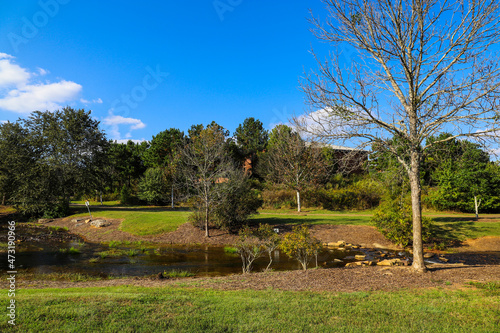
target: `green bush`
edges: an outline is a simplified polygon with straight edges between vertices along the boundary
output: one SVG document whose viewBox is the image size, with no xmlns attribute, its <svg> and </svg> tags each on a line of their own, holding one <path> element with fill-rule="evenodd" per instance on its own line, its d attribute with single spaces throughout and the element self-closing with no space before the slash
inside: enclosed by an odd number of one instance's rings
<svg viewBox="0 0 500 333">
<path fill-rule="evenodd" d="M 405 247 L 413 242 L 413 221 L 411 204 L 407 198 L 402 204 L 396 200 L 383 203 L 374 214 L 371 220 L 377 228 L 387 239 L 396 244 Z M 422 240 L 425 242 L 429 240 L 431 235 L 431 231 L 433 220 L 427 217 L 422 217 Z"/>
<path fill-rule="evenodd" d="M 43 210 L 43 218 L 55 218 L 64 217 L 69 215 L 69 204 L 65 203 L 57 203 L 59 204 L 46 205 Z"/>
<path fill-rule="evenodd" d="M 227 182 L 220 184 L 222 188 L 220 200 L 213 211 L 214 223 L 217 227 L 226 229 L 232 232 L 237 232 L 242 226 L 246 224 L 249 216 L 257 213 L 257 211 L 262 205 L 262 200 L 259 196 L 259 191 L 251 188 L 251 184 L 247 177 L 236 174 Z"/>
</svg>

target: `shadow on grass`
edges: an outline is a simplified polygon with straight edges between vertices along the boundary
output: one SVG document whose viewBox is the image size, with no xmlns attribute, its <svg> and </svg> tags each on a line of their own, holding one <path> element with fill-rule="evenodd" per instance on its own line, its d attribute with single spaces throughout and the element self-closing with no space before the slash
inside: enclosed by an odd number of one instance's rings
<svg viewBox="0 0 500 333">
<path fill-rule="evenodd" d="M 99 205 L 92 206 L 91 204 L 90 208 L 91 212 L 98 211 L 117 211 L 140 212 L 188 212 L 193 209 L 186 207 L 177 207 L 173 209 L 169 207 L 139 207 L 129 206 L 131 207 L 123 206 L 97 206 Z M 85 206 L 79 206 L 73 205 L 70 207 L 73 213 L 74 214 L 87 213 L 88 211 Z"/>
<path fill-rule="evenodd" d="M 323 218 L 316 216 L 303 216 L 291 217 L 285 216 L 281 217 L 261 215 L 258 215 L 251 220 L 252 223 L 259 224 L 259 223 L 273 225 L 291 225 L 310 224 L 315 225 L 319 224 L 332 225 L 368 225 L 366 218 L 350 217 Z"/>
<path fill-rule="evenodd" d="M 447 218 L 434 218 L 435 224 L 432 225 L 431 232 L 433 242 L 438 243 L 444 243 L 448 246 L 460 246 L 462 241 L 466 240 L 469 233 L 473 232 L 477 232 L 479 230 L 473 221 L 468 220 L 462 221 L 455 218 L 452 221 Z"/>
</svg>

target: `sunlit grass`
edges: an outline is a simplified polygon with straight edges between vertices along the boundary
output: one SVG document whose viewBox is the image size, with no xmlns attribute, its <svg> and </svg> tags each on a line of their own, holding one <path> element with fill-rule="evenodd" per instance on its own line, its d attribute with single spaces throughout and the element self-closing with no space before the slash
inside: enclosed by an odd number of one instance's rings
<svg viewBox="0 0 500 333">
<path fill-rule="evenodd" d="M 181 225 L 187 222 L 187 218 L 190 213 L 189 211 L 181 211 L 164 208 L 138 207 L 129 208 L 108 210 L 96 210 L 92 212 L 94 219 L 100 218 L 109 219 L 123 219 L 120 229 L 131 234 L 140 236 L 147 235 L 154 235 L 174 231 Z M 73 217 L 88 216 L 88 213 L 81 213 L 70 216 Z"/>
<path fill-rule="evenodd" d="M 297 292 L 274 290 L 242 290 L 226 291 L 200 288 L 115 286 L 111 287 L 52 289 L 20 289 L 16 294 L 16 307 L 18 319 L 15 327 L 10 327 L 6 320 L 0 321 L 0 330 L 18 332 L 165 332 L 469 332 L 498 332 L 500 313 L 497 283 L 486 286 L 466 286 L 461 290 L 404 290 L 397 292 L 361 292 L 343 293 Z M 7 300 L 7 292 L 0 296 L 4 304 Z"/>
</svg>

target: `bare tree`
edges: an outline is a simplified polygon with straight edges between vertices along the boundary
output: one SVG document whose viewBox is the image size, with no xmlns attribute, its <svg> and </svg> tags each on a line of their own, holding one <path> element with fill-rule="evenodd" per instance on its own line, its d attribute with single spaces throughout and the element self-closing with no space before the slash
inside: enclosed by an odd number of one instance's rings
<svg viewBox="0 0 500 333">
<path fill-rule="evenodd" d="M 218 203 L 222 195 L 223 187 L 220 185 L 228 179 L 231 173 L 235 168 L 226 151 L 225 152 L 226 139 L 223 131 L 217 126 L 208 126 L 207 128 L 201 129 L 198 134 L 194 136 L 180 149 L 181 155 L 180 171 L 181 179 L 191 196 L 195 197 L 199 204 L 204 217 L 205 231 L 205 236 L 209 238 L 209 226 L 210 214 Z"/>
<path fill-rule="evenodd" d="M 309 142 L 309 144 L 302 140 L 298 133 L 293 132 L 291 128 L 285 125 L 278 125 L 272 130 L 267 152 L 264 157 L 264 164 L 268 179 L 279 184 L 283 184 L 287 187 L 296 191 L 297 197 L 297 210 L 301 213 L 301 200 L 300 193 L 307 187 L 318 183 L 326 176 L 328 169 L 328 165 L 323 157 L 321 147 Z"/>
<path fill-rule="evenodd" d="M 302 86 L 312 110 L 307 115 L 295 119 L 302 129 L 332 142 L 355 141 L 361 145 L 375 143 L 393 154 L 405 169 L 409 179 L 412 197 L 414 270 L 425 273 L 421 228 L 422 222 L 420 171 L 424 153 L 432 145 L 459 137 L 472 137 L 495 140 L 498 134 L 500 69 L 494 47 L 499 43 L 499 6 L 496 0 L 415 0 L 411 1 L 373 0 L 324 0 L 329 18 L 323 23 L 314 16 L 311 20 L 317 38 L 343 50 L 349 47 L 355 50 L 350 59 L 351 66 L 341 60 L 342 53 L 333 53 L 324 61 L 315 56 L 320 68 L 304 78 Z M 451 132 L 452 136 L 444 140 L 428 143 L 425 139 L 442 131 Z M 395 137 L 408 148 L 402 152 L 390 143 Z"/>
</svg>

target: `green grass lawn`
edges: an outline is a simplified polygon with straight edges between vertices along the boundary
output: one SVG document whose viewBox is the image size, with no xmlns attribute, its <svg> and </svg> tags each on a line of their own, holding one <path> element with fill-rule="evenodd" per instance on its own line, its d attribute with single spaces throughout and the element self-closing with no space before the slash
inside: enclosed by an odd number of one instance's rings
<svg viewBox="0 0 500 333">
<path fill-rule="evenodd" d="M 15 327 L 9 327 L 6 315 L 0 324 L 0 331 L 29 332 L 273 332 L 480 332 L 497 332 L 500 325 L 500 283 L 490 283 L 479 289 L 469 286 L 464 290 L 405 290 L 397 292 L 369 292 L 335 293 L 296 292 L 273 290 L 258 291 L 252 290 L 221 291 L 217 290 L 173 287 L 158 287 L 152 288 L 127 286 L 92 288 L 50 289 L 20 289 L 16 294 L 17 318 Z M 0 297 L 4 305 L 7 300 L 7 292 Z"/>
<path fill-rule="evenodd" d="M 180 210 L 161 207 L 127 207 L 110 209 L 105 207 L 101 208 L 98 206 L 91 206 L 91 211 L 94 218 L 98 217 L 112 219 L 124 219 L 121 225 L 121 230 L 132 234 L 141 236 L 148 235 L 154 235 L 174 231 L 181 225 L 187 222 L 187 218 L 190 212 L 186 210 Z M 89 216 L 85 208 L 78 208 L 79 213 L 71 216 L 73 217 L 84 216 Z"/>
</svg>

